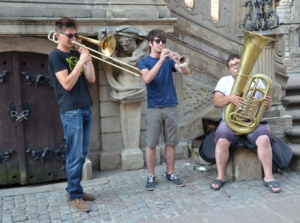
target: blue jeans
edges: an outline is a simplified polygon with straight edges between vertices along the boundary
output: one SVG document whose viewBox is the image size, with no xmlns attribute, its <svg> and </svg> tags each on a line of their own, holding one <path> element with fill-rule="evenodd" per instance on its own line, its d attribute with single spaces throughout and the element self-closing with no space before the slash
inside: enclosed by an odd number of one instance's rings
<svg viewBox="0 0 300 223">
<path fill-rule="evenodd" d="M 60 114 L 60 116 L 63 126 L 66 143 L 65 155 L 66 157 L 66 172 L 68 183 L 66 190 L 70 195 L 69 199 L 72 200 L 83 197 L 83 189 L 81 185 L 82 173 L 83 165 L 88 154 L 90 142 L 92 123 L 92 115 L 90 107 L 86 107 L 84 108 L 76 109 L 68 111 L 63 114 Z"/>
</svg>

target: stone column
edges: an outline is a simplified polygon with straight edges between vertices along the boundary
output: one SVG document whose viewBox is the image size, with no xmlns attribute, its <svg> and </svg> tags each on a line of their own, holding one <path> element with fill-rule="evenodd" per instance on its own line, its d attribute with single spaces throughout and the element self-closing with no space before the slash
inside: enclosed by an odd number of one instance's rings
<svg viewBox="0 0 300 223">
<path fill-rule="evenodd" d="M 142 102 L 132 103 L 128 104 L 120 103 L 120 118 L 124 148 L 121 154 L 121 168 L 124 170 L 132 170 L 141 169 L 144 165 L 143 154 L 139 147 L 140 130 L 141 116 Z"/>
</svg>

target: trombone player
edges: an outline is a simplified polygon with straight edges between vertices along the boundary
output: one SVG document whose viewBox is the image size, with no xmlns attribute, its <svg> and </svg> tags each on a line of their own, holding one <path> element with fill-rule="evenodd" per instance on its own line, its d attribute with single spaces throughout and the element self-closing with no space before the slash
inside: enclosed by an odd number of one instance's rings
<svg viewBox="0 0 300 223">
<path fill-rule="evenodd" d="M 88 89 L 88 83 L 94 83 L 96 79 L 91 56 L 86 48 L 79 48 L 78 51 L 73 49 L 73 42 L 78 36 L 77 30 L 79 25 L 76 20 L 69 18 L 61 18 L 55 22 L 55 35 L 58 40 L 58 46 L 49 54 L 48 63 L 48 69 L 59 108 L 60 117 L 63 125 L 64 135 L 66 142 L 65 157 L 66 155 L 66 171 L 67 179 L 66 196 L 69 201 L 70 206 L 79 211 L 90 211 L 90 206 L 84 201 L 90 201 L 95 199 L 94 195 L 84 193 L 81 183 L 83 165 L 88 154 L 89 149 L 92 124 L 92 115 L 90 106 L 94 105 Z"/>
<path fill-rule="evenodd" d="M 150 54 L 139 61 L 139 68 L 141 71 L 143 79 L 146 84 L 147 94 L 147 100 L 148 104 L 147 109 L 147 123 L 146 160 L 148 172 L 148 176 L 146 184 L 146 190 L 154 190 L 156 186 L 155 181 L 155 175 L 154 170 L 156 153 L 156 149 L 161 131 L 163 131 L 164 138 L 166 146 L 165 149 L 166 164 L 167 168 L 166 175 L 166 181 L 174 184 L 180 187 L 184 185 L 174 173 L 175 155 L 175 147 L 178 143 L 177 134 L 177 112 L 176 107 L 178 103 L 172 73 L 177 71 L 185 75 L 189 75 L 190 72 L 187 64 L 181 68 L 171 57 L 179 59 L 179 55 L 164 48 L 166 43 L 166 35 L 163 30 L 155 29 L 150 31 L 147 37 L 149 48 L 150 46 Z"/>
<path fill-rule="evenodd" d="M 241 106 L 243 102 L 243 98 L 236 94 L 230 94 L 239 66 L 240 60 L 240 55 L 236 54 L 228 56 L 227 65 L 230 75 L 221 78 L 218 83 L 214 91 L 213 102 L 214 107 L 219 108 L 223 107 L 222 120 L 216 130 L 214 142 L 216 143 L 215 154 L 218 175 L 216 179 L 210 184 L 210 188 L 214 190 L 218 190 L 225 184 L 225 171 L 230 151 L 229 147 L 238 141 L 239 135 L 236 134 L 229 128 L 224 120 L 224 111 L 227 104 L 232 103 L 236 106 Z M 269 125 L 265 123 L 260 123 L 256 129 L 248 134 L 246 136 L 250 143 L 257 146 L 257 153 L 263 167 L 264 175 L 263 184 L 273 193 L 277 193 L 281 192 L 281 188 L 274 180 L 272 173 L 272 150 L 270 142 L 271 134 Z M 271 97 L 267 96 L 263 103 L 267 111 L 271 106 Z M 260 97 L 260 94 L 255 96 Z"/>
</svg>

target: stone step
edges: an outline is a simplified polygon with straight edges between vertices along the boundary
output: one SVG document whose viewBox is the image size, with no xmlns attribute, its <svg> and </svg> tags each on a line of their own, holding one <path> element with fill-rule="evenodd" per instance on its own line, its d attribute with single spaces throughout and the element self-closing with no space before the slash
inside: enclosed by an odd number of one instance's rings
<svg viewBox="0 0 300 223">
<path fill-rule="evenodd" d="M 289 166 L 292 170 L 296 171 L 300 171 L 300 144 L 288 144 L 292 150 L 293 152 L 293 157 L 291 161 Z"/>
<path fill-rule="evenodd" d="M 292 74 L 287 75 L 289 76 L 288 82 L 287 80 L 286 96 L 298 95 L 299 97 L 300 93 L 300 74 L 296 73 Z"/>
<path fill-rule="evenodd" d="M 299 109 L 300 112 L 300 93 L 297 95 L 291 95 L 284 97 L 281 101 L 283 106 L 287 109 L 295 109 L 295 108 Z"/>
<path fill-rule="evenodd" d="M 293 121 L 296 120 L 300 120 L 300 109 L 291 109 L 287 108 L 286 110 L 286 114 L 292 116 Z"/>
<path fill-rule="evenodd" d="M 285 130 L 285 133 L 287 137 L 291 140 L 290 142 L 294 144 L 300 144 L 300 126 L 293 126 L 291 129 Z"/>
<path fill-rule="evenodd" d="M 286 90 L 286 95 L 285 99 L 287 96 L 296 96 L 298 95 L 299 97 L 300 93 L 300 85 L 298 86 L 288 86 Z"/>
</svg>

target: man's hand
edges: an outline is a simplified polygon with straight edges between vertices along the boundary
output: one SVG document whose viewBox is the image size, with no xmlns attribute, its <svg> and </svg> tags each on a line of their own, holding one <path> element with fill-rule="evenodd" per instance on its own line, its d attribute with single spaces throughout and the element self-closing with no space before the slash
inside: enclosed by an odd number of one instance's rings
<svg viewBox="0 0 300 223">
<path fill-rule="evenodd" d="M 81 60 L 82 64 L 86 64 L 91 61 L 92 61 L 92 58 L 89 52 L 86 48 L 82 47 L 81 46 L 78 50 L 80 53 L 80 62 Z"/>
<path fill-rule="evenodd" d="M 270 96 L 267 96 L 264 100 L 263 102 L 265 107 L 266 107 L 266 111 L 267 110 L 271 107 L 272 99 Z"/>
<path fill-rule="evenodd" d="M 243 103 L 244 99 L 241 97 L 240 97 L 238 93 L 234 93 L 236 94 L 233 94 L 229 96 L 230 98 L 230 102 L 234 104 L 235 106 L 240 107 Z"/>
<path fill-rule="evenodd" d="M 163 62 L 165 61 L 166 57 L 168 57 L 170 55 L 170 51 L 167 49 L 162 49 L 160 56 L 160 61 Z"/>
</svg>

